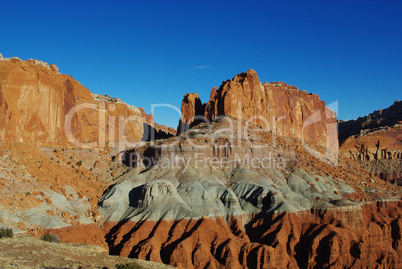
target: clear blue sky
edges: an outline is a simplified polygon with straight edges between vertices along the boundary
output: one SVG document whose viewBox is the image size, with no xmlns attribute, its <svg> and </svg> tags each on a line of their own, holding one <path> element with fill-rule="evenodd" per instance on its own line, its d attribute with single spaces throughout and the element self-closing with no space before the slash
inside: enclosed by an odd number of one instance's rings
<svg viewBox="0 0 402 269">
<path fill-rule="evenodd" d="M 203 102 L 207 102 L 212 87 L 250 68 L 257 71 L 262 81 L 283 81 L 304 90 L 318 94 L 328 103 L 339 101 L 338 117 L 342 119 L 352 119 L 389 106 L 397 99 L 402 100 L 402 1 L 197 1 L 191 0 L 137 1 L 0 1 L 0 52 L 5 57 L 17 56 L 23 59 L 36 58 L 59 66 L 60 72 L 71 75 L 93 92 L 105 94 L 123 99 L 127 103 L 144 108 L 148 113 L 152 103 L 168 103 L 180 107 L 183 94 L 196 91 Z M 165 109 L 155 110 L 156 122 L 176 127 L 179 117 L 175 112 Z"/>
</svg>

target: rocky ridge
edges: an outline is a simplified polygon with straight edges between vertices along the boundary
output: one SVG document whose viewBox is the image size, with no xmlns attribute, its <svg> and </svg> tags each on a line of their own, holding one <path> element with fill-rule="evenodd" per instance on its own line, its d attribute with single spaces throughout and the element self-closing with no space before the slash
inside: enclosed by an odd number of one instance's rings
<svg viewBox="0 0 402 269">
<path fill-rule="evenodd" d="M 340 153 L 359 162 L 369 171 L 383 179 L 396 184 L 402 184 L 402 101 L 395 101 L 395 103 L 388 108 L 383 110 L 376 111 L 364 117 L 361 117 L 356 120 L 346 121 L 340 121 L 339 126 Z"/>
</svg>

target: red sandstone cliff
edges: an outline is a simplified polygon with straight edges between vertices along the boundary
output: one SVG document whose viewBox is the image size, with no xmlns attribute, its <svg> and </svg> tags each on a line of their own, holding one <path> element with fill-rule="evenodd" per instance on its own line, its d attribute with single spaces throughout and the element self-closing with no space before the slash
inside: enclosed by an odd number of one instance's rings
<svg viewBox="0 0 402 269">
<path fill-rule="evenodd" d="M 181 121 L 188 125 L 192 122 L 195 115 L 203 114 L 210 121 L 220 116 L 226 116 L 238 119 L 248 120 L 281 136 L 291 137 L 302 140 L 307 143 L 329 148 L 338 153 L 337 125 L 336 115 L 332 110 L 325 106 L 325 102 L 320 100 L 319 96 L 298 90 L 296 87 L 288 85 L 282 82 L 274 83 L 261 83 L 256 72 L 250 69 L 246 72 L 237 75 L 231 80 L 224 81 L 219 88 L 214 87 L 211 92 L 209 101 L 205 106 L 205 112 L 200 111 L 200 102 L 197 94 L 188 94 L 184 96 L 182 104 L 182 116 Z"/>
<path fill-rule="evenodd" d="M 89 90 L 69 76 L 60 74 L 54 64 L 49 66 L 45 63 L 35 60 L 22 61 L 17 58 L 10 59 L 0 59 L 0 142 L 22 142 L 36 145 L 57 147 L 62 146 L 72 146 L 72 142 L 68 140 L 67 134 L 71 133 L 71 138 L 83 143 L 106 142 L 121 139 L 124 135 L 127 140 L 132 142 L 141 140 L 143 129 L 143 120 L 140 110 L 134 107 L 129 107 L 124 104 L 94 100 Z M 71 121 L 71 132 L 66 132 L 65 120 L 68 113 L 72 114 Z M 80 109 L 79 105 L 86 105 L 75 113 L 71 113 L 74 107 Z M 118 117 L 122 118 L 126 122 L 120 126 Z M 119 132 L 119 126 L 126 132 Z M 115 119 L 109 123 L 110 118 Z"/>
</svg>

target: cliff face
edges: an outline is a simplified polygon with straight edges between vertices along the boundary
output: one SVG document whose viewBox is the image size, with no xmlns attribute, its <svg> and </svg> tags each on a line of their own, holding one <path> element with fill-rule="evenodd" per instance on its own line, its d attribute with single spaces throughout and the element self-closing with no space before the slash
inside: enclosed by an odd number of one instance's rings
<svg viewBox="0 0 402 269">
<path fill-rule="evenodd" d="M 339 127 L 340 152 L 344 155 L 358 161 L 369 171 L 383 179 L 393 183 L 402 184 L 402 107 L 402 102 L 397 101 L 387 109 L 376 111 L 362 118 L 344 122 L 340 122 Z"/>
<path fill-rule="evenodd" d="M 299 91 L 296 87 L 288 85 L 282 82 L 261 84 L 257 74 L 253 69 L 237 75 L 231 80 L 224 81 L 218 90 L 215 86 L 211 92 L 209 102 L 205 105 L 204 116 L 210 121 L 220 116 L 226 116 L 238 119 L 247 120 L 279 135 L 299 139 L 311 145 L 318 145 L 324 147 L 329 148 L 334 152 L 338 152 L 338 146 L 336 114 L 331 110 L 325 106 L 325 102 L 320 100 L 319 95 L 309 94 L 304 91 Z M 189 98 L 191 95 L 187 94 L 183 99 L 182 108 L 182 121 L 188 124 L 192 117 L 200 113 L 196 111 L 195 101 Z"/>
<path fill-rule="evenodd" d="M 152 116 L 135 107 L 125 104 L 122 100 L 92 93 L 70 76 L 59 74 L 57 66 L 36 60 L 22 61 L 16 57 L 4 59 L 0 57 L 0 167 L 0 184 L 2 191 L 0 198 L 0 227 L 11 227 L 16 231 L 29 231 L 41 235 L 43 229 L 75 226 L 77 231 L 70 227 L 67 231 L 76 231 L 72 237 L 78 243 L 78 232 L 86 236 L 85 242 L 103 242 L 103 235 L 95 223 L 99 218 L 97 203 L 105 187 L 117 177 L 126 172 L 126 168 L 118 163 L 119 158 L 115 156 L 115 150 L 139 142 L 145 133 L 143 125 L 149 123 L 153 126 L 151 132 L 157 133 L 162 129 L 170 131 L 167 127 L 154 124 Z"/>
<path fill-rule="evenodd" d="M 128 106 L 124 104 L 111 101 L 95 100 L 88 89 L 84 87 L 70 76 L 60 74 L 54 65 L 49 66 L 42 62 L 35 60 L 22 61 L 17 58 L 12 59 L 0 59 L 0 142 L 21 142 L 36 145 L 60 147 L 65 146 L 75 146 L 74 142 L 88 143 L 87 142 L 102 144 L 124 138 L 131 142 L 140 140 L 143 133 L 143 121 L 141 113 L 137 108 Z M 123 124 L 119 124 L 119 118 L 123 120 Z M 76 108 L 76 114 L 72 109 Z M 65 117 L 70 113 L 71 117 Z M 70 135 L 70 142 L 67 136 Z M 72 130 L 68 130 L 69 125 Z"/>
</svg>

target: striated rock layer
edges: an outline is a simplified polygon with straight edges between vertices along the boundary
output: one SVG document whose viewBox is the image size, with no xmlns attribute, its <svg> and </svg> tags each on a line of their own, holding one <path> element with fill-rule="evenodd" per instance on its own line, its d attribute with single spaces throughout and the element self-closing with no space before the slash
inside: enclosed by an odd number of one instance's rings
<svg viewBox="0 0 402 269">
<path fill-rule="evenodd" d="M 365 117 L 345 122 L 341 121 L 339 125 L 339 137 L 341 145 L 340 151 L 343 155 L 358 161 L 369 171 L 387 181 L 401 185 L 402 181 L 402 101 L 395 101 L 395 103 L 387 109 L 376 111 Z"/>
<path fill-rule="evenodd" d="M 296 87 L 288 85 L 282 82 L 272 83 L 261 83 L 256 72 L 250 69 L 246 72 L 237 75 L 231 80 L 224 81 L 219 88 L 214 87 L 211 92 L 209 101 L 205 104 L 205 108 L 200 106 L 200 102 L 197 94 L 186 94 L 183 99 L 182 106 L 182 114 L 181 123 L 186 127 L 194 121 L 193 116 L 205 114 L 204 115 L 207 120 L 211 121 L 221 116 L 225 116 L 237 119 L 247 120 L 281 136 L 291 137 L 302 140 L 309 144 L 317 145 L 328 148 L 337 153 L 338 151 L 338 140 L 336 114 L 326 106 L 324 101 L 321 101 L 318 95 L 313 94 L 309 94 L 305 91 L 300 91 Z"/>
<path fill-rule="evenodd" d="M 242 136 L 245 122 L 225 118 L 209 126 L 201 124 L 173 139 L 163 141 L 158 145 L 145 144 L 128 151 L 134 156 L 133 169 L 119 178 L 115 184 L 105 191 L 99 202 L 99 210 L 110 253 L 171 264 L 183 268 L 279 268 L 368 267 L 383 264 L 396 267 L 401 265 L 401 189 L 397 186 L 382 182 L 365 171 L 355 161 L 342 157 L 337 164 L 328 163 L 311 154 L 299 140 L 287 137 L 281 137 L 254 129 L 246 129 L 247 139 Z M 234 122 L 234 128 L 229 131 L 228 126 Z"/>
<path fill-rule="evenodd" d="M 305 211 L 294 213 L 268 214 L 258 214 L 243 228 L 243 219 L 238 217 L 222 218 L 208 218 L 172 220 L 128 222 L 121 223 L 107 222 L 104 227 L 111 254 L 168 263 L 181 268 L 324 268 L 332 267 L 339 268 L 374 268 L 381 265 L 396 267 L 401 266 L 402 247 L 401 246 L 402 210 L 400 202 L 379 202 L 341 209 Z"/>
</svg>

